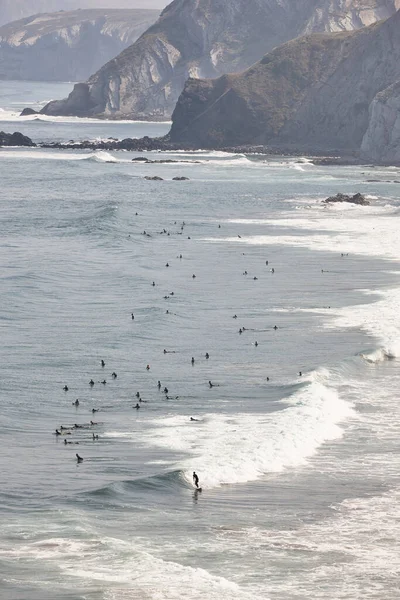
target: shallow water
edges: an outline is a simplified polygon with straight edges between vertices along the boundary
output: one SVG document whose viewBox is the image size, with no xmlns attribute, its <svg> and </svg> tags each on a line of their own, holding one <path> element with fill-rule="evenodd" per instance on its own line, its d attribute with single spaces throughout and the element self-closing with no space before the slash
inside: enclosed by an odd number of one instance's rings
<svg viewBox="0 0 400 600">
<path fill-rule="evenodd" d="M 207 598 L 212 599 L 394 599 L 398 597 L 399 553 L 399 407 L 397 403 L 399 339 L 399 249 L 398 245 L 399 173 L 392 169 L 316 167 L 304 159 L 274 159 L 209 152 L 167 154 L 168 158 L 193 162 L 143 165 L 130 161 L 138 154 L 0 148 L 1 304 L 1 378 L 0 599 L 43 600 L 57 598 L 98 600 Z M 61 120 L 37 125 L 10 114 L 10 87 L 0 93 L 4 131 L 19 130 L 37 140 L 154 135 L 160 124 L 115 124 Z M 16 89 L 15 103 L 63 96 L 64 87 L 30 84 Z M 370 194 L 371 207 L 323 206 L 322 199 L 339 191 Z M 57 438 L 53 433 L 56 426 L 88 425 Z M 191 471 L 198 472 L 203 492 L 193 490 Z M 166 181 L 146 182 L 144 175 L 160 175 Z M 168 397 L 156 387 L 158 380 L 169 389 Z M 171 181 L 177 175 L 189 176 L 190 182 Z M 134 410 L 140 391 L 142 408 Z M 76 451 L 85 459 L 76 465 Z"/>
</svg>

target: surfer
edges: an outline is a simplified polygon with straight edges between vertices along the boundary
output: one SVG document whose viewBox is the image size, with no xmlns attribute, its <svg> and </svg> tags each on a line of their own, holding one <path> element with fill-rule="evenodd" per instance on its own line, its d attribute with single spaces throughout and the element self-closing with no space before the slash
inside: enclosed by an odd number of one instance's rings
<svg viewBox="0 0 400 600">
<path fill-rule="evenodd" d="M 105 361 L 103 360 L 101 360 L 101 366 L 104 367 L 105 367 Z"/>
<path fill-rule="evenodd" d="M 64 391 L 68 391 L 69 389 L 67 385 L 66 384 L 63 388 Z"/>
<path fill-rule="evenodd" d="M 76 399 L 75 402 L 71 403 L 75 406 L 78 407 L 80 403 L 79 404 L 79 399 Z"/>
<path fill-rule="evenodd" d="M 199 488 L 199 479 L 196 473 L 197 472 L 193 472 L 193 481 L 197 489 Z"/>
<path fill-rule="evenodd" d="M 79 463 L 83 462 L 83 458 L 81 457 L 76 453 L 77 462 Z"/>
<path fill-rule="evenodd" d="M 161 383 L 159 379 L 157 386 L 160 391 L 161 388 Z"/>
<path fill-rule="evenodd" d="M 194 357 L 192 357 L 191 362 L 192 365 L 194 365 L 195 361 Z"/>
<path fill-rule="evenodd" d="M 210 353 L 206 352 L 205 357 L 207 359 L 209 359 L 209 354 Z"/>
<path fill-rule="evenodd" d="M 190 421 L 193 422 L 197 422 L 200 420 L 192 417 L 191 418 L 190 416 Z"/>
<path fill-rule="evenodd" d="M 89 383 L 90 386 L 94 386 L 94 381 L 91 379 Z"/>
<path fill-rule="evenodd" d="M 135 407 L 133 407 L 137 410 L 140 409 L 140 405 L 137 403 Z"/>
<path fill-rule="evenodd" d="M 209 383 L 210 390 L 213 386 L 213 385 L 211 381 L 207 382 Z"/>
<path fill-rule="evenodd" d="M 116 372 L 113 372 L 112 374 L 112 378 L 115 379 L 117 378 L 117 376 Z"/>
<path fill-rule="evenodd" d="M 131 319 L 134 320 L 135 318 L 133 313 L 131 313 Z"/>
</svg>

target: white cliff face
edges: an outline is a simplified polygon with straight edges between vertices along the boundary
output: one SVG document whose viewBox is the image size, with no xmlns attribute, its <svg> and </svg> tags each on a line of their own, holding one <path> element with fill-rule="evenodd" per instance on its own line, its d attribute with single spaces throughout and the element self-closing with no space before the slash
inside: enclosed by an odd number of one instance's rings
<svg viewBox="0 0 400 600">
<path fill-rule="evenodd" d="M 400 8 L 400 0 L 392 0 L 389 2 L 382 2 L 378 0 L 327 0 L 324 5 L 317 9 L 313 15 L 303 33 L 310 33 L 318 31 L 323 32 L 333 32 L 348 31 L 371 25 L 375 22 L 389 18 L 394 12 Z"/>
<path fill-rule="evenodd" d="M 91 73 L 135 41 L 158 17 L 158 11 L 138 10 L 81 10 L 69 12 L 63 12 L 37 15 L 0 27 L 0 79 L 60 80 L 85 80 Z"/>
<path fill-rule="evenodd" d="M 109 117 L 134 118 L 158 116 L 168 117 L 172 114 L 174 107 L 188 77 L 205 78 L 214 78 L 226 73 L 242 72 L 275 47 L 302 34 L 317 31 L 333 31 L 352 30 L 389 16 L 394 13 L 400 0 L 181 0 L 174 0 L 163 12 L 158 22 L 153 26 L 132 46 L 93 75 L 88 82 L 88 115 L 99 114 Z M 74 95 L 69 99 L 51 104 L 43 110 L 52 114 L 74 114 Z M 115 84 L 116 78 L 120 81 L 118 93 Z"/>
<path fill-rule="evenodd" d="M 398 81 L 378 94 L 374 99 L 370 107 L 370 112 L 369 125 L 363 139 L 361 149 L 364 157 L 371 160 L 377 160 L 385 162 L 400 162 L 400 81 Z"/>
</svg>

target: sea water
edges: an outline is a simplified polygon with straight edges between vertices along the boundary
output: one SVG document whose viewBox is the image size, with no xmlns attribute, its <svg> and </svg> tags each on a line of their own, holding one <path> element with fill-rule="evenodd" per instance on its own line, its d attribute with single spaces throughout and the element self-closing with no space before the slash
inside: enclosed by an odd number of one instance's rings
<svg viewBox="0 0 400 600">
<path fill-rule="evenodd" d="M 400 563 L 399 347 L 400 254 L 399 239 L 400 171 L 392 168 L 314 166 L 309 160 L 206 152 L 147 153 L 147 158 L 176 160 L 168 165 L 132 162 L 138 153 L 0 148 L 0 335 L 0 467 L 0 600 L 174 600 L 204 597 L 211 600 L 398 599 Z M 169 124 L 105 123 L 87 120 L 17 116 L 21 107 L 66 95 L 66 84 L 5 83 L 0 94 L 2 130 L 18 130 L 38 141 L 163 135 Z M 371 206 L 325 205 L 323 199 L 338 192 L 353 193 L 360 191 L 369 197 Z M 55 428 L 86 425 L 56 437 Z M 199 475 L 202 493 L 193 489 L 192 471 Z M 164 181 L 148 181 L 144 177 L 158 175 Z M 77 465 L 76 452 L 85 460 Z"/>
</svg>

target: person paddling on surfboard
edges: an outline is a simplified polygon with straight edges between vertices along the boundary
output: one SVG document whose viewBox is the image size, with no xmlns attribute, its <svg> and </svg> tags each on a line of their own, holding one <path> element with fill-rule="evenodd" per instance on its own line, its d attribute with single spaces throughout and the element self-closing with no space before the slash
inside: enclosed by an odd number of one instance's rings
<svg viewBox="0 0 400 600">
<path fill-rule="evenodd" d="M 197 472 L 193 472 L 193 481 L 197 489 L 199 489 L 199 479 L 196 473 Z"/>
</svg>

